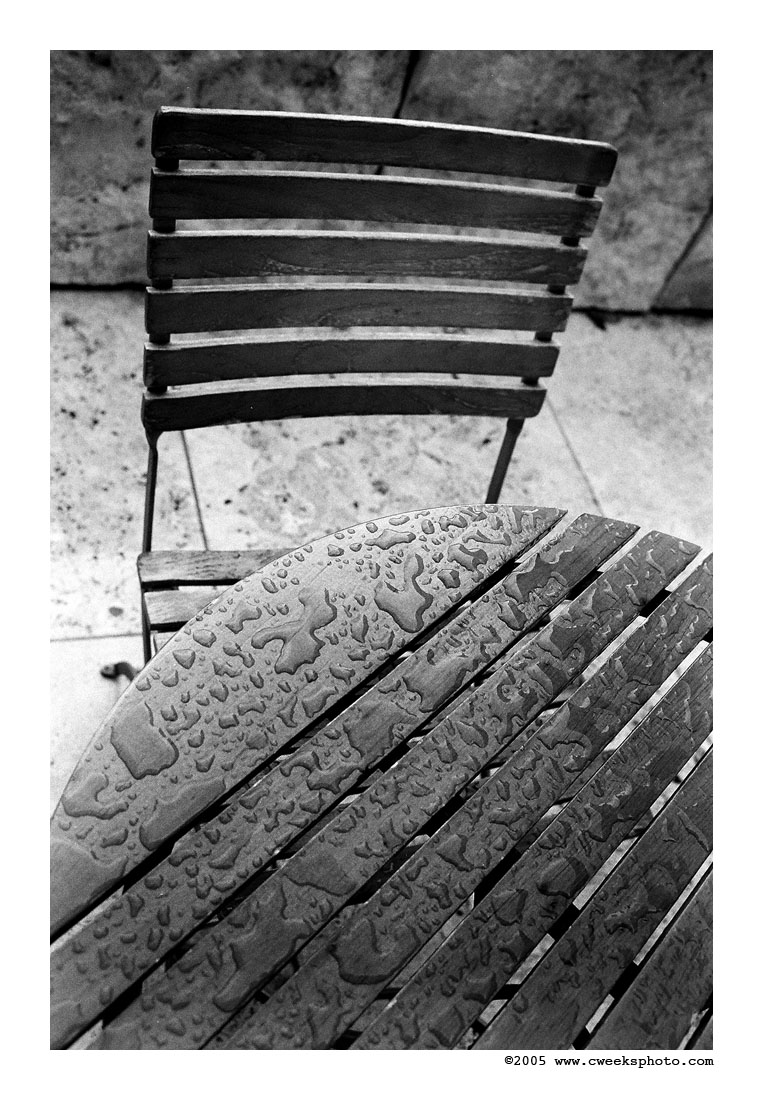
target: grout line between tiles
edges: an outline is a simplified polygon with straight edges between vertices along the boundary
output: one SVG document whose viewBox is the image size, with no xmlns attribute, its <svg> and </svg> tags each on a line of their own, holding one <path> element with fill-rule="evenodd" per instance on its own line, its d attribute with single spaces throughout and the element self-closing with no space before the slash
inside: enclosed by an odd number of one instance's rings
<svg viewBox="0 0 763 1100">
<path fill-rule="evenodd" d="M 577 455 L 568 436 L 555 407 L 549 395 L 547 395 L 545 404 L 549 409 L 551 413 L 573 460 L 587 487 L 590 493 L 596 508 L 599 512 L 603 514 L 603 507 L 591 481 Z"/>
<path fill-rule="evenodd" d="M 656 306 L 675 274 L 692 251 L 713 216 L 713 200 L 711 196 L 709 205 L 685 243 L 684 247 L 670 268 L 659 290 L 652 301 L 652 309 Z"/>
</svg>

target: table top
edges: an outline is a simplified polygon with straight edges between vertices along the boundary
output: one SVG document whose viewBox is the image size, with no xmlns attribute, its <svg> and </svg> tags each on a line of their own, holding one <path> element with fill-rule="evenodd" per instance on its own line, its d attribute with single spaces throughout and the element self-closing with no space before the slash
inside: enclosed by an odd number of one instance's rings
<svg viewBox="0 0 763 1100">
<path fill-rule="evenodd" d="M 135 678 L 84 752 L 51 819 L 52 1045 L 100 1048 L 469 1048 L 515 1050 L 578 1047 L 674 1049 L 708 1044 L 711 815 L 711 563 L 686 541 L 589 514 L 570 520 L 558 509 L 480 505 L 427 509 L 359 524 L 289 553 L 227 590 L 176 635 Z"/>
</svg>

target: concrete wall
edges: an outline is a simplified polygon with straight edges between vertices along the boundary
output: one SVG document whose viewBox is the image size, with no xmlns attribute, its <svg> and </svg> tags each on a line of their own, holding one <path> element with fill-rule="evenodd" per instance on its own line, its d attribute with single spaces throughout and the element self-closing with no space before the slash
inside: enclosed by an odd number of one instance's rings
<svg viewBox="0 0 763 1100">
<path fill-rule="evenodd" d="M 51 80 L 52 200 L 52 282 L 61 285 L 113 285 L 143 281 L 150 126 L 153 111 L 162 104 L 318 111 L 406 117 L 488 125 L 611 141 L 621 152 L 615 179 L 605 193 L 605 208 L 576 304 L 615 310 L 710 309 L 712 264 L 711 211 L 712 54 L 705 51 L 53 51 Z"/>
</svg>

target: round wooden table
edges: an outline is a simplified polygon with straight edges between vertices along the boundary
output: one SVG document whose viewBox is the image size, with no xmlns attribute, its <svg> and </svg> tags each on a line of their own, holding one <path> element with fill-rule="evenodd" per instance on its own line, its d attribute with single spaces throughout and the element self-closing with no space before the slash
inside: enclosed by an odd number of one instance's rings
<svg viewBox="0 0 763 1100">
<path fill-rule="evenodd" d="M 285 555 L 224 592 L 181 630 L 137 676 L 89 744 L 52 817 L 52 1045 L 103 1048 L 307 1048 L 679 1049 L 710 1044 L 711 752 L 710 748 L 711 568 L 695 546 L 655 531 L 638 538 L 634 525 L 586 514 L 571 522 L 557 509 L 483 505 L 429 509 L 359 524 Z"/>
</svg>

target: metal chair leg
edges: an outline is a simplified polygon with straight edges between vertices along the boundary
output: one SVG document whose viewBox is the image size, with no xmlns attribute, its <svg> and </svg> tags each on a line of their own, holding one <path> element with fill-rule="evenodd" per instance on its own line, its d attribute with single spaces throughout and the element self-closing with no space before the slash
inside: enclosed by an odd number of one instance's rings
<svg viewBox="0 0 763 1100">
<path fill-rule="evenodd" d="M 143 598 L 141 593 L 141 623 L 143 650 L 144 665 L 148 663 L 152 657 L 152 645 L 150 624 L 146 610 Z"/>
<path fill-rule="evenodd" d="M 147 437 L 149 449 L 146 482 L 146 489 L 144 507 L 144 516 L 142 550 L 145 554 L 150 551 L 152 543 L 153 520 L 158 464 L 158 437 Z"/>
<path fill-rule="evenodd" d="M 158 463 L 158 437 L 147 436 L 149 450 L 146 480 L 146 488 L 142 545 L 142 553 L 150 552 L 152 544 L 153 522 Z M 152 658 L 151 631 L 142 590 L 141 591 L 141 618 L 144 664 L 148 663 Z"/>
<path fill-rule="evenodd" d="M 493 504 L 498 502 L 508 466 L 525 419 L 508 419 L 505 432 L 487 494 L 486 503 Z"/>
<path fill-rule="evenodd" d="M 152 541 L 153 517 L 158 463 L 157 436 L 147 436 L 149 450 L 147 471 L 142 544 L 142 552 L 150 552 Z M 101 667 L 101 675 L 109 679 L 115 679 L 122 675 L 131 681 L 136 676 L 136 669 L 129 662 L 120 661 Z M 141 624 L 144 665 L 152 658 L 151 630 L 141 590 Z"/>
</svg>

